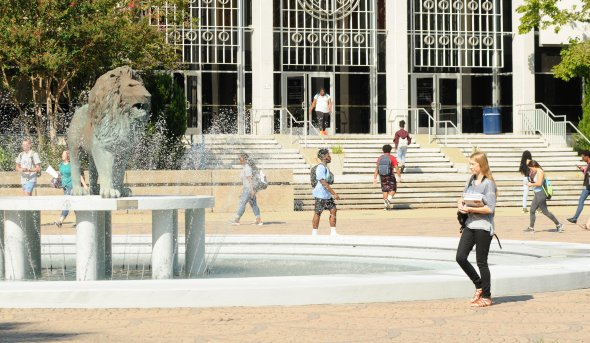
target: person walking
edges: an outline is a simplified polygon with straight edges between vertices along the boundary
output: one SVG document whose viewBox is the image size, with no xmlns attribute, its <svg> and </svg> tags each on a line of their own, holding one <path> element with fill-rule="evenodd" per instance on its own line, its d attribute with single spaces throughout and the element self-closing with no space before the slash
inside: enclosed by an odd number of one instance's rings
<svg viewBox="0 0 590 343">
<path fill-rule="evenodd" d="M 397 154 L 397 159 L 399 163 L 401 168 L 401 172 L 404 172 L 405 168 L 406 155 L 408 147 L 411 143 L 411 138 L 408 132 L 404 129 L 405 125 L 405 121 L 401 120 L 399 123 L 400 129 L 395 133 L 393 142 L 394 142 L 395 147 Z"/>
<path fill-rule="evenodd" d="M 315 112 L 320 131 L 320 135 L 327 135 L 326 129 L 330 121 L 330 114 L 332 111 L 332 100 L 329 94 L 326 93 L 324 88 L 320 88 L 319 92 L 314 96 L 313 101 L 311 105 L 309 111 L 311 117 L 315 107 Z"/>
<path fill-rule="evenodd" d="M 527 207 L 528 201 L 528 196 L 530 189 L 528 185 L 529 181 L 530 171 L 528 167 L 528 162 L 532 159 L 532 155 L 529 150 L 525 150 L 522 154 L 519 168 L 519 172 L 523 178 L 523 183 L 522 206 L 522 213 L 527 213 L 528 211 Z"/>
<path fill-rule="evenodd" d="M 321 216 L 324 210 L 330 211 L 330 219 L 329 217 L 330 231 L 330 235 L 338 235 L 336 229 L 336 222 L 337 208 L 334 200 L 340 200 L 339 196 L 330 186 L 333 182 L 333 175 L 329 170 L 327 165 L 331 162 L 331 157 L 328 149 L 323 148 L 318 151 L 317 156 L 320 161 L 315 170 L 315 177 L 316 183 L 313 190 L 313 196 L 315 200 L 314 213 L 312 221 L 312 235 L 317 235 Z"/>
<path fill-rule="evenodd" d="M 257 167 L 252 159 L 245 153 L 241 153 L 239 159 L 243 168 L 240 175 L 242 181 L 243 187 L 239 202 L 239 205 L 234 218 L 230 223 L 234 225 L 240 225 L 240 220 L 245 211 L 246 205 L 249 203 L 252 208 L 256 219 L 253 224 L 261 226 L 263 223 L 261 219 L 260 210 L 258 206 L 256 196 L 257 192 L 254 186 L 254 175 L 257 171 Z"/>
<path fill-rule="evenodd" d="M 62 152 L 62 160 L 59 166 L 59 175 L 61 178 L 61 186 L 64 192 L 64 195 L 71 195 L 73 187 L 72 185 L 71 168 L 68 149 Z M 69 211 L 67 208 L 62 210 L 59 220 L 55 221 L 54 223 L 57 227 L 61 228 L 65 219 L 69 215 Z M 88 186 L 85 181 L 84 175 L 81 169 L 81 183 L 84 189 L 88 189 Z"/>
<path fill-rule="evenodd" d="M 589 184 L 590 182 L 590 151 L 586 150 L 582 150 L 579 154 L 580 154 L 582 161 L 587 164 L 584 166 L 577 166 L 578 169 L 584 174 L 582 191 L 579 198 L 577 209 L 573 217 L 567 219 L 568 222 L 575 224 L 577 221 L 583 209 L 585 201 L 590 194 Z"/>
<path fill-rule="evenodd" d="M 541 209 L 542 213 L 555 223 L 556 227 L 556 231 L 560 233 L 563 232 L 563 224 L 559 222 L 557 218 L 547 209 L 547 196 L 543 188 L 545 177 L 544 171 L 536 160 L 530 160 L 528 166 L 531 170 L 531 182 L 527 183 L 529 187 L 533 187 L 534 194 L 534 198 L 531 204 L 530 213 L 530 223 L 528 228 L 523 231 L 534 232 L 534 227 L 536 219 L 536 213 L 537 207 Z"/>
<path fill-rule="evenodd" d="M 37 176 L 40 176 L 41 168 L 41 161 L 38 153 L 31 149 L 31 140 L 27 138 L 22 141 L 22 152 L 16 157 L 16 171 L 20 173 L 21 185 L 25 196 L 31 196 L 34 188 L 36 186 Z"/>
<path fill-rule="evenodd" d="M 497 193 L 497 188 L 491 172 L 486 154 L 482 152 L 475 152 L 470 156 L 469 167 L 472 174 L 464 190 L 468 194 L 482 194 L 483 207 L 471 207 L 466 205 L 462 198 L 458 202 L 458 211 L 467 216 L 456 253 L 456 261 L 475 286 L 476 290 L 471 302 L 471 307 L 486 307 L 492 305 L 491 290 L 491 276 L 488 264 L 488 257 L 490 246 L 494 233 L 494 221 Z M 476 260 L 479 271 L 479 275 L 468 259 L 469 254 L 475 245 Z"/>
<path fill-rule="evenodd" d="M 401 182 L 401 173 L 399 168 L 397 159 L 391 154 L 392 148 L 391 144 L 387 144 L 382 147 L 383 154 L 377 160 L 373 183 L 376 184 L 378 175 L 380 178 L 381 188 L 383 193 L 384 205 L 384 210 L 389 210 L 392 206 L 393 197 L 396 193 L 397 189 L 397 181 L 394 173 L 396 173 L 400 182 Z"/>
</svg>

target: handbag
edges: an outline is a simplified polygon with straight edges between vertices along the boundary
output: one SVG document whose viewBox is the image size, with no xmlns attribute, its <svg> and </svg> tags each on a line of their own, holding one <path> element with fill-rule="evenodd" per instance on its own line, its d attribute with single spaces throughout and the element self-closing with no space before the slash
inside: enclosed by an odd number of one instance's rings
<svg viewBox="0 0 590 343">
<path fill-rule="evenodd" d="M 51 186 L 55 188 L 62 188 L 62 178 L 60 177 L 56 177 L 58 178 L 52 178 L 51 181 Z"/>
</svg>

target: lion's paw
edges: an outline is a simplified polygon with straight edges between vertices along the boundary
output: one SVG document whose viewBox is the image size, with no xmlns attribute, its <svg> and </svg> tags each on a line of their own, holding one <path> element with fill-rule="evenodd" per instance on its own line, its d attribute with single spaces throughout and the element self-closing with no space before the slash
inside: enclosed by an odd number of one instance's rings
<svg viewBox="0 0 590 343">
<path fill-rule="evenodd" d="M 88 193 L 84 188 L 80 187 L 73 187 L 71 195 L 72 194 L 74 196 L 79 196 L 88 195 Z"/>
<path fill-rule="evenodd" d="M 102 198 L 117 198 L 121 197 L 120 191 L 116 189 L 112 188 L 108 188 L 102 189 L 101 187 L 100 194 Z"/>
<path fill-rule="evenodd" d="M 121 196 L 124 197 L 130 197 L 132 196 L 132 192 L 130 188 L 124 187 L 121 192 Z"/>
</svg>

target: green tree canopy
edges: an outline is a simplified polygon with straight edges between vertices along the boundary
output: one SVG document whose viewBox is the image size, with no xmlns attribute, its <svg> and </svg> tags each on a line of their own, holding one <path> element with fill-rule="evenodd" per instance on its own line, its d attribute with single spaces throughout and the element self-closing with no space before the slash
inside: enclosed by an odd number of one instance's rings
<svg viewBox="0 0 590 343">
<path fill-rule="evenodd" d="M 153 18 L 151 25 L 149 19 L 153 6 L 162 5 L 166 2 L 171 6 L 182 9 L 186 8 L 183 0 L 152 0 L 149 6 L 138 0 L 123 1 L 119 0 L 0 0 L 0 74 L 3 90 L 9 94 L 24 118 L 23 103 L 32 102 L 35 106 L 35 127 L 41 144 L 46 133 L 44 129 L 47 121 L 50 139 L 56 138 L 57 120 L 61 110 L 59 106 L 70 83 L 77 78 L 89 78 L 88 83 L 107 70 L 123 65 L 142 70 L 174 68 L 179 60 L 177 52 L 173 46 L 166 43 L 164 34 L 158 31 L 158 22 L 167 18 Z M 174 18 L 166 19 L 181 21 L 185 12 L 178 10 Z"/>
</svg>

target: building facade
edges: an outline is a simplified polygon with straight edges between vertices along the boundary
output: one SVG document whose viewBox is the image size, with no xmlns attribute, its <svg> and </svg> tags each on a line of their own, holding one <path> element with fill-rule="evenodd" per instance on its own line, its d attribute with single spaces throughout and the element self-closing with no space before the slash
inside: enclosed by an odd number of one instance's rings
<svg viewBox="0 0 590 343">
<path fill-rule="evenodd" d="M 515 107 L 540 102 L 576 123 L 581 113 L 581 83 L 578 79 L 566 83 L 553 78 L 549 69 L 559 61 L 560 44 L 567 38 L 553 36 L 548 32 L 533 32 L 518 36 L 519 16 L 515 10 L 523 0 L 189 0 L 190 14 L 196 19 L 180 26 L 166 23 L 166 17 L 175 14 L 172 8 L 159 8 L 153 25 L 160 25 L 169 43 L 179 46 L 185 67 L 176 73 L 176 80 L 186 88 L 189 133 L 233 133 L 262 135 L 285 132 L 291 129 L 312 131 L 305 122 L 313 96 L 323 87 L 331 95 L 334 105 L 329 132 L 333 134 L 363 133 L 367 134 L 390 133 L 397 128 L 399 120 L 406 119 L 411 128 L 425 129 L 431 119 L 439 131 L 482 132 L 483 108 L 489 106 L 500 107 L 503 132 L 520 132 L 519 122 L 513 115 Z"/>
</svg>

